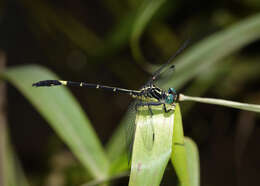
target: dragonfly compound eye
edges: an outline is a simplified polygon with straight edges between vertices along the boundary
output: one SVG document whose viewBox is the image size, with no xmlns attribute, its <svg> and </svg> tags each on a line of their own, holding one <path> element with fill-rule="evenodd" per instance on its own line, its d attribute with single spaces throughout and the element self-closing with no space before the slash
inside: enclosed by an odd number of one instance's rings
<svg viewBox="0 0 260 186">
<path fill-rule="evenodd" d="M 166 99 L 166 103 L 168 104 L 172 104 L 174 101 L 174 95 L 170 94 L 169 94 Z"/>
<path fill-rule="evenodd" d="M 173 94 L 171 93 L 177 94 L 176 90 L 173 88 L 169 88 L 168 91 L 169 94 Z"/>
</svg>

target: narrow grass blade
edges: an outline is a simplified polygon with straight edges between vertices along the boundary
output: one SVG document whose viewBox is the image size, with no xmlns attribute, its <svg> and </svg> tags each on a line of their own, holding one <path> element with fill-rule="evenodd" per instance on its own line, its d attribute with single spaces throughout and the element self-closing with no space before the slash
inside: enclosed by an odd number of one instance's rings
<svg viewBox="0 0 260 186">
<path fill-rule="evenodd" d="M 181 114 L 179 105 L 177 104 L 175 111 L 174 125 L 173 134 L 173 139 L 172 144 L 173 142 L 172 150 L 171 161 L 173 165 L 175 170 L 181 186 L 190 186 L 190 180 L 191 176 L 189 174 L 187 156 L 186 147 L 185 147 L 183 131 Z"/>
<path fill-rule="evenodd" d="M 134 109 L 131 105 L 127 114 L 127 118 L 126 116 L 121 123 L 123 123 L 115 132 L 111 138 L 110 139 L 106 147 L 107 152 L 107 156 L 108 156 L 111 163 L 110 173 L 112 174 L 122 172 L 120 171 L 125 171 L 129 169 L 128 160 L 129 160 L 130 146 L 132 142 L 134 134 L 135 124 L 134 126 L 135 120 L 135 113 Z"/>
<path fill-rule="evenodd" d="M 184 85 L 188 81 L 195 76 L 201 72 L 206 70 L 211 71 L 210 65 L 219 61 L 225 57 L 240 49 L 250 43 L 260 38 L 260 14 L 258 13 L 231 26 L 226 29 L 221 31 L 214 34 L 188 49 L 181 56 L 176 59 L 175 63 L 177 68 L 174 75 L 166 80 L 159 80 L 163 88 L 173 87 L 178 88 Z"/>
<path fill-rule="evenodd" d="M 146 107 L 144 108 L 139 108 L 140 110 L 136 117 L 136 130 L 133 148 L 131 169 L 129 185 L 132 186 L 158 186 L 160 183 L 165 170 L 165 168 L 170 158 L 172 150 L 172 139 L 174 120 L 174 112 L 165 113 L 162 108 L 157 106 L 153 108 L 153 114 L 152 118 Z M 152 132 L 152 130 L 146 131 L 144 130 L 147 129 L 146 125 L 153 125 L 154 130 L 154 134 L 148 133 L 144 134 L 146 132 Z M 153 138 L 153 134 L 154 138 L 152 149 L 149 144 L 148 148 L 146 145 L 153 142 L 144 142 L 144 140 L 148 140 Z M 143 135 L 150 135 L 150 138 L 144 138 Z"/>
<path fill-rule="evenodd" d="M 7 71 L 3 73 L 3 77 L 5 78 L 19 90 L 35 107 L 39 112 L 49 123 L 61 138 L 69 147 L 93 177 L 102 179 L 107 177 L 109 164 L 101 144 L 91 124 L 78 103 L 66 87 L 46 87 L 38 88 L 32 87 L 32 83 L 40 80 L 53 79 L 57 79 L 57 76 L 46 69 L 42 67 L 34 65 L 18 67 L 8 69 Z"/>
<path fill-rule="evenodd" d="M 200 167 L 199 154 L 197 146 L 193 140 L 185 136 L 184 141 L 186 151 L 187 161 L 188 168 L 190 181 L 190 185 L 193 186 L 199 186 L 200 184 Z"/>
<path fill-rule="evenodd" d="M 10 186 L 29 186 L 29 184 L 22 169 L 21 165 L 13 149 L 13 146 L 12 146 L 9 141 L 8 143 L 5 150 L 6 150 L 5 158 L 6 157 L 4 164 L 5 178 L 6 182 L 5 185 Z"/>
<path fill-rule="evenodd" d="M 241 103 L 239 102 L 231 101 L 220 99 L 210 98 L 194 97 L 188 96 L 181 94 L 180 95 L 179 100 L 182 101 L 191 101 L 203 103 L 210 104 L 219 105 L 233 108 L 250 111 L 255 112 L 260 112 L 260 105 L 254 104 Z"/>
<path fill-rule="evenodd" d="M 152 64 L 144 63 L 146 61 L 144 57 L 140 48 L 139 41 L 142 34 L 148 23 L 161 6 L 165 1 L 166 0 L 147 0 L 143 2 L 142 6 L 140 6 L 139 11 L 136 17 L 137 17 L 135 22 L 133 26 L 133 31 L 131 37 L 131 45 L 132 53 L 137 62 L 146 70 L 147 70 L 147 67 L 150 68 L 154 69 L 155 66 L 151 65 Z"/>
<path fill-rule="evenodd" d="M 3 120 L 3 116 L 0 116 L 0 185 L 7 186 L 18 186 L 16 185 L 23 186 L 27 186 L 29 185 L 27 180 L 21 167 L 19 160 L 18 160 L 11 144 L 10 140 L 6 126 L 6 122 L 4 118 Z"/>
<path fill-rule="evenodd" d="M 84 50 L 87 54 L 93 56 L 96 52 L 96 48 L 101 47 L 103 43 L 97 35 L 90 29 L 86 27 L 81 23 L 75 19 L 67 12 L 61 11 L 62 9 L 55 8 L 50 5 L 52 4 L 45 1 L 39 0 L 22 0 L 18 2 L 24 7 L 26 12 L 31 16 L 27 17 L 30 18 L 32 22 L 37 23 L 41 30 L 41 32 L 46 32 L 54 37 L 58 37 L 54 34 L 58 31 L 62 33 L 71 41 L 77 46 Z M 35 25 L 30 25 L 35 27 L 34 30 L 36 29 Z"/>
<path fill-rule="evenodd" d="M 125 142 L 125 128 L 126 122 L 131 122 L 127 119 L 130 117 L 126 117 L 122 122 L 123 124 L 119 126 L 119 127 L 114 133 L 107 145 L 107 154 L 110 160 L 114 161 L 115 160 L 120 156 L 125 153 L 126 147 L 126 142 L 122 143 L 124 140 Z M 133 123 L 128 123 L 131 124 L 135 124 Z M 116 154 L 117 156 L 114 155 Z M 119 142 L 120 140 L 120 144 Z"/>
</svg>

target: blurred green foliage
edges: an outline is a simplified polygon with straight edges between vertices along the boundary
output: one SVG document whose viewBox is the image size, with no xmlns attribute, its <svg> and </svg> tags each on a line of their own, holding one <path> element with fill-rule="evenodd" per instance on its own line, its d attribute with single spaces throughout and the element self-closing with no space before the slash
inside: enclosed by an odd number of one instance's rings
<svg viewBox="0 0 260 186">
<path fill-rule="evenodd" d="M 159 83 L 163 87 L 176 87 L 181 92 L 196 96 L 215 97 L 253 103 L 259 103 L 259 81 L 260 77 L 259 54 L 260 47 L 257 41 L 260 36 L 260 5 L 257 0 L 227 1 L 222 0 L 210 2 L 203 0 L 197 1 L 135 0 L 73 1 L 16 0 L 12 1 L 2 1 L 0 10 L 1 22 L 1 48 L 8 55 L 7 66 L 35 63 L 43 65 L 56 72 L 64 79 L 109 84 L 127 88 L 138 89 L 158 66 L 166 61 L 177 49 L 183 41 L 190 39 L 191 41 L 187 49 L 175 60 L 176 68 L 169 76 L 161 79 Z M 99 142 L 93 147 L 98 149 L 102 166 L 98 166 L 103 174 L 99 177 L 97 172 L 82 176 L 82 166 L 72 157 L 66 155 L 64 148 L 57 138 L 51 138 L 52 133 L 48 130 L 47 134 L 34 127 L 43 125 L 44 121 L 40 120 L 23 98 L 19 98 L 14 89 L 10 88 L 8 98 L 11 136 L 16 147 L 23 150 L 24 144 L 28 145 L 27 150 L 18 152 L 21 157 L 25 172 L 29 179 L 30 185 L 53 185 L 55 179 L 60 181 L 60 185 L 78 185 L 90 179 L 90 175 L 102 179 L 107 173 L 108 164 L 112 164 L 110 172 L 117 173 L 126 168 L 125 157 L 120 155 L 124 152 L 122 141 L 122 124 L 115 130 L 119 123 L 129 122 L 124 115 L 131 100 L 122 95 L 114 96 L 100 92 L 78 89 L 72 89 L 99 136 L 91 137 Z M 255 150 L 257 143 L 251 142 L 247 148 L 252 149 L 246 155 L 251 158 L 245 159 L 240 154 L 247 151 L 239 146 L 240 143 L 247 143 L 250 137 L 257 142 L 260 135 L 256 125 L 259 117 L 253 120 L 248 116 L 244 125 L 234 125 L 244 121 L 239 117 L 244 113 L 226 109 L 185 103 L 181 107 L 184 118 L 184 127 L 185 135 L 191 136 L 199 145 L 201 149 L 202 185 L 235 185 L 234 182 L 256 185 L 258 181 L 257 172 L 259 163 L 258 156 L 260 152 Z M 55 167 L 59 167 L 57 163 L 50 163 L 59 153 L 64 154 L 57 159 L 65 158 L 68 163 L 56 171 Z M 29 153 L 36 157 L 36 164 L 43 162 L 42 166 L 31 166 Z M 103 154 L 99 138 L 107 145 L 107 156 Z M 34 79 L 29 75 L 37 71 L 29 70 L 26 77 L 29 85 Z M 78 157 L 84 166 L 89 166 L 88 160 Z M 18 88 L 27 85 L 24 81 L 15 83 Z M 38 140 L 37 145 L 28 144 L 28 139 Z M 248 125 L 256 126 L 255 132 L 246 129 Z M 248 136 L 235 141 L 231 136 Z M 60 102 L 70 112 L 70 104 Z M 88 145 L 83 131 L 78 138 L 83 138 Z M 236 147 L 233 153 L 224 153 L 234 147 Z M 43 151 L 49 159 L 40 158 Z M 41 80 L 41 76 L 34 73 L 34 78 Z M 31 95 L 37 97 L 38 93 L 28 91 Z M 16 80 L 23 80 L 18 75 Z M 70 133 L 62 135 L 66 138 Z M 31 138 L 26 137 L 31 132 Z"/>
</svg>

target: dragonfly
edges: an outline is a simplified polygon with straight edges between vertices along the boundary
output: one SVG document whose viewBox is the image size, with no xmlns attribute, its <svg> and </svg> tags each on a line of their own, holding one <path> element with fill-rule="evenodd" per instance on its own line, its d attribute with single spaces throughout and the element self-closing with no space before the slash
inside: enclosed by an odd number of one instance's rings
<svg viewBox="0 0 260 186">
<path fill-rule="evenodd" d="M 61 80 L 43 80 L 32 84 L 32 86 L 37 87 L 41 87 L 62 86 L 60 85 L 66 86 L 70 86 L 90 88 L 99 89 L 116 93 L 126 94 L 140 101 L 134 106 L 137 108 L 141 106 L 147 106 L 151 115 L 152 113 L 151 106 L 159 106 L 163 105 L 164 112 L 169 112 L 171 109 L 167 109 L 166 105 L 174 105 L 178 102 L 179 96 L 178 92 L 174 88 L 170 88 L 166 91 L 158 87 L 154 83 L 165 69 L 177 56 L 187 45 L 187 40 L 168 60 L 167 62 L 158 69 L 141 89 L 137 90 L 126 89 L 122 88 L 103 85 L 84 82 L 67 81 Z M 168 69 L 172 69 L 176 66 L 172 65 Z"/>
<path fill-rule="evenodd" d="M 139 90 L 133 90 L 121 88 L 102 85 L 83 82 L 66 81 L 60 80 L 44 80 L 34 83 L 33 86 L 37 87 L 41 87 L 48 86 L 46 87 L 63 85 L 66 86 L 73 86 L 90 88 L 101 89 L 114 92 L 117 93 L 121 93 L 130 95 L 132 98 L 140 100 L 136 106 L 136 108 L 142 106 L 147 106 L 151 114 L 152 114 L 151 106 L 158 106 L 163 105 L 164 111 L 169 113 L 170 109 L 167 110 L 166 105 L 167 104 L 171 105 L 175 104 L 178 100 L 178 94 L 174 88 L 169 88 L 167 92 L 154 85 L 153 83 L 150 83 Z"/>
<path fill-rule="evenodd" d="M 158 70 L 153 73 L 151 78 L 138 90 L 134 90 L 122 88 L 103 85 L 84 82 L 80 82 L 59 80 L 43 80 L 32 84 L 32 86 L 37 87 L 45 87 L 60 86 L 81 87 L 86 88 L 99 89 L 112 92 L 116 94 L 120 93 L 121 94 L 125 94 L 130 96 L 136 100 L 130 107 L 130 109 L 133 105 L 137 112 L 139 107 L 147 107 L 151 117 L 153 114 L 151 107 L 156 106 L 162 106 L 163 110 L 167 113 L 173 110 L 175 105 L 179 100 L 179 93 L 173 88 L 169 88 L 167 91 L 162 89 L 155 85 L 155 81 L 161 76 L 161 74 L 170 69 L 174 69 L 176 67 L 170 63 L 180 54 L 187 45 L 189 41 L 185 41 L 182 45 L 167 61 L 164 65 L 161 66 Z M 128 146 L 129 154 L 129 161 L 131 158 L 131 154 L 133 142 L 133 136 L 135 132 L 135 128 L 136 127 L 132 128 L 133 125 L 127 127 L 126 135 L 127 139 L 126 140 L 126 146 Z M 148 137 L 150 140 L 144 140 L 144 142 L 148 144 L 153 144 L 155 137 L 154 130 L 152 122 L 149 127 L 153 137 Z M 151 149 L 152 145 L 146 145 L 148 149 Z M 169 105 L 171 107 L 166 107 Z M 145 141 L 150 141 L 146 142 Z"/>
</svg>

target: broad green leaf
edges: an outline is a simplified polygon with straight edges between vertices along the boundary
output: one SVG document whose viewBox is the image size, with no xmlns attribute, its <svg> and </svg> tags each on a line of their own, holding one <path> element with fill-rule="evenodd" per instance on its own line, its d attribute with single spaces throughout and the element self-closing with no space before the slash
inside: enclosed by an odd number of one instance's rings
<svg viewBox="0 0 260 186">
<path fill-rule="evenodd" d="M 26 66 L 11 68 L 2 74 L 7 80 L 12 84 L 32 103 L 39 112 L 47 121 L 55 131 L 68 146 L 93 177 L 102 179 L 107 177 L 109 164 L 104 152 L 104 150 L 91 124 L 78 103 L 66 87 L 42 87 L 38 88 L 32 87 L 32 83 L 42 80 L 51 79 L 57 79 L 56 75 L 42 67 L 34 65 Z"/>
<path fill-rule="evenodd" d="M 163 175 L 167 164 L 170 158 L 172 150 L 172 140 L 174 120 L 174 112 L 172 111 L 165 114 L 164 109 L 158 106 L 153 108 L 153 115 L 152 117 L 147 108 L 141 108 L 136 117 L 136 129 L 133 147 L 130 177 L 129 186 L 156 186 L 160 184 Z"/>
<path fill-rule="evenodd" d="M 177 104 L 175 111 L 174 125 L 173 134 L 173 138 L 172 145 L 173 143 L 172 149 L 173 147 L 172 151 L 171 160 L 175 170 L 181 186 L 191 186 L 190 181 L 190 177 L 188 169 L 187 154 L 184 141 L 183 129 L 182 124 L 182 120 L 181 116 L 180 109 L 179 105 Z"/>
<path fill-rule="evenodd" d="M 185 136 L 184 141 L 186 152 L 188 168 L 190 181 L 190 185 L 193 186 L 199 186 L 200 184 L 200 169 L 199 154 L 197 146 L 193 140 Z"/>
<path fill-rule="evenodd" d="M 191 101 L 203 103 L 210 104 L 219 105 L 233 108 L 250 111 L 256 112 L 260 112 L 260 105 L 254 104 L 243 103 L 239 102 L 224 100 L 223 99 L 209 98 L 196 97 L 188 96 L 181 94 L 180 93 L 179 100 L 182 101 Z"/>
</svg>

